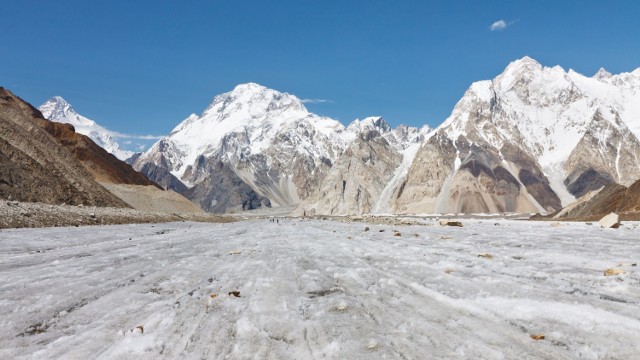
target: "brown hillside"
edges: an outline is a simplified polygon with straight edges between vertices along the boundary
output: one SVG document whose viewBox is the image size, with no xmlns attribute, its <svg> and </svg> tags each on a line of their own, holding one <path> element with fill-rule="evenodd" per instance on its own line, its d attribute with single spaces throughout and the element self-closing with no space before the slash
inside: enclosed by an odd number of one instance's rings
<svg viewBox="0 0 640 360">
<path fill-rule="evenodd" d="M 101 186 L 77 159 L 75 155 L 65 148 L 42 127 L 47 122 L 39 111 L 4 88 L 0 87 L 0 198 L 32 202 L 36 201 L 53 204 L 65 203 L 79 205 L 79 204 L 101 206 L 128 207 L 127 204 Z"/>
<path fill-rule="evenodd" d="M 640 179 L 627 188 L 618 184 L 612 184 L 605 187 L 590 200 L 581 205 L 577 206 L 562 217 L 564 219 L 583 220 L 587 221 L 592 220 L 597 220 L 606 215 L 612 212 L 618 213 L 625 220 L 640 220 Z"/>
<path fill-rule="evenodd" d="M 148 179 L 142 174 L 136 171 L 128 164 L 118 159 L 101 147 L 94 143 L 91 139 L 84 135 L 77 133 L 72 125 L 49 121 L 43 118 L 36 118 L 38 124 L 51 135 L 80 161 L 85 168 L 93 175 L 97 181 L 118 184 L 141 185 L 153 185 L 160 188 L 158 185 Z"/>
</svg>

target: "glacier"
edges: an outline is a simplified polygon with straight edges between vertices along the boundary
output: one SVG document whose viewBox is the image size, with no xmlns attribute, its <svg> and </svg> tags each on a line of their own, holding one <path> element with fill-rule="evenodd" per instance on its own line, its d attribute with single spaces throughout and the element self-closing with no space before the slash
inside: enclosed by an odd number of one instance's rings
<svg viewBox="0 0 640 360">
<path fill-rule="evenodd" d="M 217 224 L 184 222 L 147 225 L 90 226 L 75 228 L 17 229 L 0 231 L 0 315 L 0 358 L 23 359 L 64 358 L 124 359 L 197 358 L 480 358 L 484 359 L 531 358 L 597 359 L 602 358 L 635 358 L 640 351 L 640 291 L 638 223 L 627 222 L 619 229 L 604 229 L 585 223 L 557 223 L 494 219 L 463 219 L 463 228 L 441 227 L 434 218 L 391 218 L 373 223 L 280 218 Z M 603 270 L 618 267 L 624 273 L 605 277 Z M 400 225 L 408 220 L 415 225 Z"/>
</svg>

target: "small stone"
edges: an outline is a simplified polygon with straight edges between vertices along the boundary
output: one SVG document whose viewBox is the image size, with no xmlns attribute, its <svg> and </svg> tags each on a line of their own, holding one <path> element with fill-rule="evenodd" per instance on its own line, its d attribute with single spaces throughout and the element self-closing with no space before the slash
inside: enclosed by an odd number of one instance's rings
<svg viewBox="0 0 640 360">
<path fill-rule="evenodd" d="M 533 334 L 529 336 L 534 340 L 538 340 L 536 341 L 543 340 L 545 339 L 545 335 L 541 334 Z"/>
<path fill-rule="evenodd" d="M 239 291 L 232 291 L 228 293 L 229 296 L 233 296 L 239 298 L 241 297 Z"/>
<path fill-rule="evenodd" d="M 493 259 L 493 256 L 491 254 L 487 253 L 481 253 L 476 256 L 488 259 Z"/>
<path fill-rule="evenodd" d="M 369 227 L 365 227 L 364 230 L 366 232 L 370 230 Z"/>
<path fill-rule="evenodd" d="M 135 328 L 136 329 L 140 331 L 140 333 L 144 333 L 144 326 L 142 325 L 140 325 Z"/>
<path fill-rule="evenodd" d="M 395 231 L 394 236 L 400 237 L 401 235 L 401 233 L 400 232 L 396 232 Z"/>
<path fill-rule="evenodd" d="M 345 301 L 341 301 L 336 308 L 339 311 L 346 311 L 348 309 L 348 305 Z"/>
<path fill-rule="evenodd" d="M 618 275 L 624 273 L 624 270 L 619 268 L 611 268 L 604 270 L 604 276 L 613 276 Z"/>
<path fill-rule="evenodd" d="M 367 344 L 367 349 L 370 350 L 376 350 L 378 348 L 378 344 L 377 341 L 373 340 L 369 340 Z"/>
</svg>

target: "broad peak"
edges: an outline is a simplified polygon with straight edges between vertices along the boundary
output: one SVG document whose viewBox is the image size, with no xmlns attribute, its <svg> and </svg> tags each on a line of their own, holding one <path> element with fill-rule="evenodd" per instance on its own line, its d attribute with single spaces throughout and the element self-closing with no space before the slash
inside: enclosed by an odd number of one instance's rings
<svg viewBox="0 0 640 360">
<path fill-rule="evenodd" d="M 542 70 L 543 66 L 539 62 L 528 56 L 524 56 L 523 58 L 513 61 L 506 67 L 504 72 L 518 72 L 529 71 Z"/>
<path fill-rule="evenodd" d="M 308 112 L 300 99 L 293 95 L 275 90 L 256 83 L 245 83 L 238 85 L 231 91 L 215 96 L 210 104 L 205 110 L 202 115 L 202 118 L 211 113 L 225 113 L 229 111 L 235 112 L 240 108 L 248 108 L 252 114 L 257 116 L 257 113 L 281 112 L 290 110 L 304 112 Z"/>
</svg>

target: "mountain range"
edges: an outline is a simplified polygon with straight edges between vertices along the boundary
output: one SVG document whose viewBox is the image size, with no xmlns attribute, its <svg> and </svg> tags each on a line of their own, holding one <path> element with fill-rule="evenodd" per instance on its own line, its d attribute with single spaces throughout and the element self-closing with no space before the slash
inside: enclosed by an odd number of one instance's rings
<svg viewBox="0 0 640 360">
<path fill-rule="evenodd" d="M 436 129 L 399 126 L 393 129 L 382 117 L 368 117 L 345 126 L 338 121 L 311 113 L 296 96 L 251 83 L 239 85 L 229 92 L 216 96 L 200 115 L 192 114 L 148 150 L 129 159 L 134 168 L 165 188 L 175 190 L 210 212 L 232 212 L 271 206 L 290 206 L 299 215 L 327 214 L 332 215 L 379 213 L 498 213 L 503 212 L 550 213 L 591 191 L 610 184 L 631 185 L 640 175 L 640 70 L 613 75 L 602 69 L 590 77 L 559 67 L 545 67 L 528 56 L 510 63 L 503 72 L 493 79 L 473 83 L 455 106 L 450 116 Z M 62 98 L 53 98 L 40 108 L 52 120 L 70 123 L 94 134 L 104 134 L 102 127 L 79 115 Z M 119 147 L 97 135 L 100 144 L 115 155 Z"/>
</svg>

